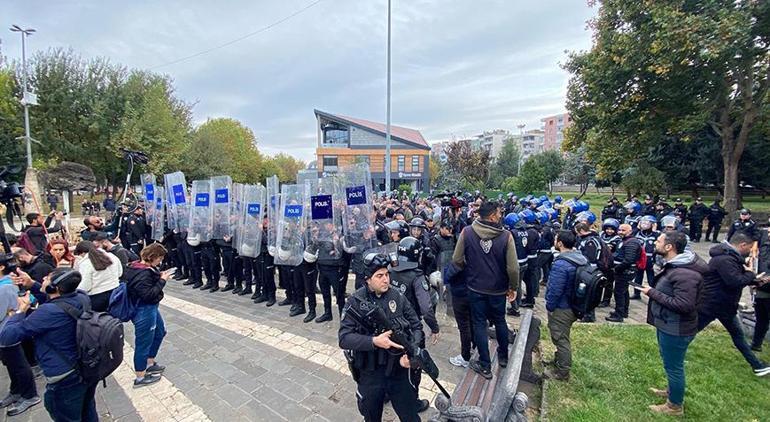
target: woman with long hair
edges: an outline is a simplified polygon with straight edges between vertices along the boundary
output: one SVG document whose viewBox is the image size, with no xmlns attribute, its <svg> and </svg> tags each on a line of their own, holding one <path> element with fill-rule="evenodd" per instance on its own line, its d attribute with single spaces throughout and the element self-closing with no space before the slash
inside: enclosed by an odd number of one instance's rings
<svg viewBox="0 0 770 422">
<path fill-rule="evenodd" d="M 76 258 L 69 249 L 68 243 L 64 238 L 51 239 L 46 247 L 46 251 L 53 259 L 54 266 L 57 267 L 74 268 L 76 262 Z"/>
<path fill-rule="evenodd" d="M 135 339 L 134 364 L 136 375 L 133 386 L 138 387 L 152 384 L 160 380 L 165 367 L 157 363 L 156 357 L 166 332 L 164 321 L 159 312 L 159 303 L 164 297 L 163 289 L 167 281 L 173 274 L 169 271 L 160 272 L 159 268 L 168 251 L 159 243 L 153 243 L 142 250 L 140 254 L 141 261 L 133 262 L 127 267 L 125 278 L 129 299 L 137 303 L 136 313 L 132 320 L 134 325 Z"/>
<path fill-rule="evenodd" d="M 102 250 L 89 241 L 81 241 L 76 246 L 75 251 L 75 255 L 85 257 L 78 262 L 76 269 L 80 272 L 82 279 L 77 289 L 84 291 L 90 298 L 92 310 L 100 312 L 106 312 L 108 308 L 110 295 L 114 289 L 118 287 L 120 278 L 123 272 L 123 268 L 119 259 L 113 254 Z"/>
</svg>

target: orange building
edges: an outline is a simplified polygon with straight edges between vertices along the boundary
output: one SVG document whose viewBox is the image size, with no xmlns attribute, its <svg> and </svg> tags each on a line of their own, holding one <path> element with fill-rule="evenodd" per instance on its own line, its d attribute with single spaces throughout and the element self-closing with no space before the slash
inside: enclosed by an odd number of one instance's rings
<svg viewBox="0 0 770 422">
<path fill-rule="evenodd" d="M 367 120 L 332 114 L 316 110 L 318 146 L 316 152 L 319 177 L 336 172 L 340 166 L 361 162 L 369 163 L 375 188 L 381 190 L 385 189 L 385 125 Z M 410 184 L 413 190 L 424 191 L 429 190 L 429 165 L 430 147 L 418 130 L 391 125 L 391 188 L 395 189 L 402 184 Z"/>
</svg>

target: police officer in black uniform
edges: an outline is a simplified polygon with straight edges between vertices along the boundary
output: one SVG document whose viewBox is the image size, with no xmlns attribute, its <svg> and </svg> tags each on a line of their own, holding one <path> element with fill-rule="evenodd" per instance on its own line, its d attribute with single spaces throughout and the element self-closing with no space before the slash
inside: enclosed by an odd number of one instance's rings
<svg viewBox="0 0 770 422">
<path fill-rule="evenodd" d="M 760 232 L 755 222 L 751 217 L 751 213 L 749 209 L 744 208 L 740 210 L 740 217 L 731 226 L 728 232 L 726 241 L 730 241 L 733 235 L 737 233 L 742 233 L 748 236 L 757 243 L 760 237 Z"/>
<path fill-rule="evenodd" d="M 720 204 L 719 199 L 716 199 L 713 204 L 709 207 L 709 211 L 707 217 L 708 221 L 705 239 L 708 240 L 713 230 L 712 242 L 717 244 L 718 237 L 722 222 L 727 213 L 724 208 Z"/>
<path fill-rule="evenodd" d="M 690 233 L 689 235 L 693 242 L 700 242 L 702 234 L 702 229 L 703 221 L 709 213 L 709 208 L 704 205 L 701 197 L 698 197 L 693 205 L 690 206 L 688 216 L 690 223 Z"/>
<path fill-rule="evenodd" d="M 257 262 L 257 272 L 253 277 L 259 280 L 255 294 L 258 292 L 261 294 L 254 298 L 254 303 L 262 303 L 266 302 L 267 307 L 273 306 L 276 302 L 275 264 L 273 256 L 269 254 L 268 245 L 268 219 L 266 215 L 263 218 L 263 231 L 261 241 L 261 250 L 260 255 L 256 258 Z"/>
<path fill-rule="evenodd" d="M 340 347 L 345 350 L 357 388 L 356 394 L 359 412 L 363 415 L 366 422 L 381 421 L 386 394 L 388 396 L 399 419 L 404 422 L 419 421 L 417 396 L 418 390 L 410 380 L 411 375 L 409 358 L 403 353 L 403 346 L 393 342 L 390 338 L 392 331 L 379 332 L 368 322 L 372 319 L 367 317 L 375 307 L 382 309 L 393 324 L 400 327 L 407 333 L 413 343 L 419 344 L 424 342 L 424 336 L 419 318 L 407 299 L 395 289 L 391 289 L 388 268 L 391 260 L 384 254 L 370 254 L 364 257 L 366 285 L 357 290 L 347 301 L 343 312 L 338 335 Z"/>
<path fill-rule="evenodd" d="M 127 217 L 126 222 L 125 238 L 129 249 L 137 255 L 139 255 L 145 243 L 145 235 L 147 230 L 147 226 L 142 207 L 138 206 L 131 215 Z"/>
<path fill-rule="evenodd" d="M 423 249 L 419 240 L 410 236 L 400 240 L 398 248 L 398 264 L 390 270 L 390 278 L 391 286 L 406 297 L 419 318 L 425 321 L 431 331 L 432 344 L 436 344 L 439 337 L 439 326 L 435 314 L 435 307 L 438 301 L 437 294 L 431 290 L 428 279 L 420 266 Z M 419 388 L 421 376 L 420 371 L 413 371 L 412 378 L 415 387 Z M 420 400 L 418 412 L 422 412 L 430 406 L 428 400 Z M 424 340 L 418 344 L 421 348 L 425 347 Z"/>
</svg>

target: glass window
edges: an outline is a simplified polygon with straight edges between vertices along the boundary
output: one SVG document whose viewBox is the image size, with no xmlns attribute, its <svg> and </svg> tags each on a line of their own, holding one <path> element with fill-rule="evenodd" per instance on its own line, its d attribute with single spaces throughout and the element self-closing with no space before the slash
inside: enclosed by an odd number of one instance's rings
<svg viewBox="0 0 770 422">
<path fill-rule="evenodd" d="M 324 139 L 323 140 L 324 144 L 341 145 L 346 145 L 349 141 L 349 129 L 347 126 L 333 122 L 322 125 L 323 135 Z"/>
<path fill-rule="evenodd" d="M 415 172 L 419 171 L 419 156 L 415 155 L 413 155 L 412 158 L 412 171 Z"/>
<path fill-rule="evenodd" d="M 398 169 L 397 171 L 401 172 L 405 171 L 405 156 L 401 155 L 397 158 L 398 165 Z"/>
<path fill-rule="evenodd" d="M 336 167 L 338 164 L 338 157 L 336 156 L 324 156 L 323 159 L 323 164 L 324 168 L 331 167 Z"/>
</svg>

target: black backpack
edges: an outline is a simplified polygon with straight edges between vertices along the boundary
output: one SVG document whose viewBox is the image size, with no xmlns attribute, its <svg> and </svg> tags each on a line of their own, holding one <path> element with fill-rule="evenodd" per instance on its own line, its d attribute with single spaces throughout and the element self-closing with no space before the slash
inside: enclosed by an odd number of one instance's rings
<svg viewBox="0 0 770 422">
<path fill-rule="evenodd" d="M 78 371 L 84 383 L 88 384 L 100 381 L 106 386 L 106 377 L 113 373 L 123 361 L 124 333 L 123 326 L 120 320 L 105 312 L 95 312 L 91 310 L 90 300 L 82 300 L 83 307 L 82 311 L 64 302 L 58 301 L 52 302 L 77 321 L 76 327 L 77 361 L 73 365 Z"/>
<path fill-rule="evenodd" d="M 606 274 L 612 269 L 613 259 L 612 253 L 609 245 L 597 236 L 595 236 L 587 240 L 596 244 L 596 249 L 598 254 L 596 258 L 596 266 L 602 271 Z"/>
<path fill-rule="evenodd" d="M 571 307 L 577 318 L 582 318 L 596 308 L 601 301 L 603 290 L 607 284 L 607 279 L 603 271 L 597 265 L 588 263 L 580 265 L 567 257 L 560 257 L 556 259 L 563 259 L 576 267 L 576 273 L 575 280 L 570 300 Z"/>
</svg>

